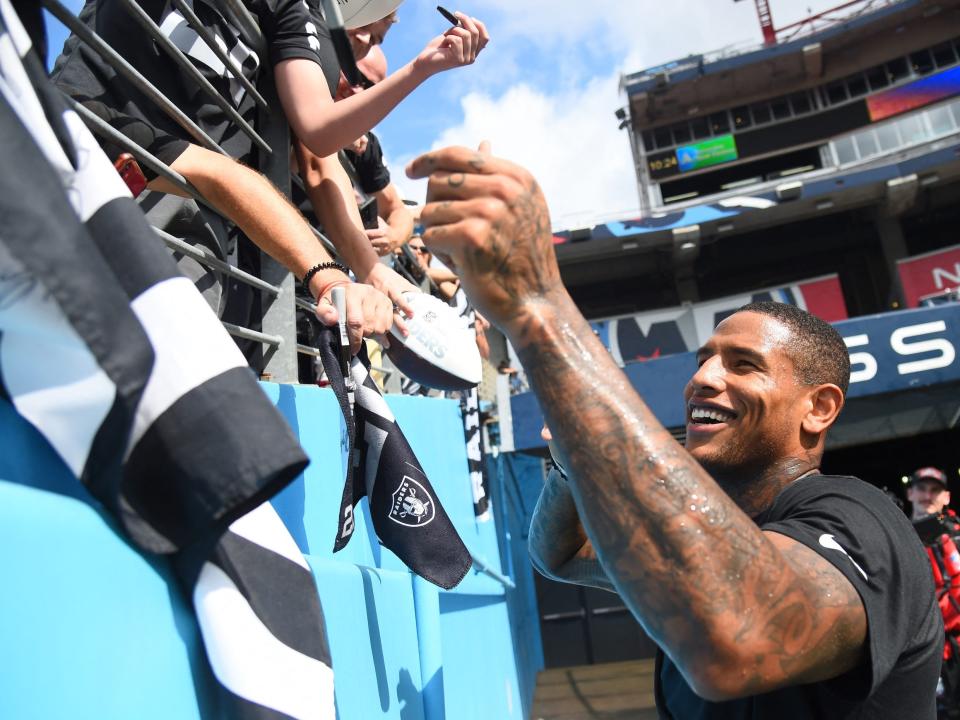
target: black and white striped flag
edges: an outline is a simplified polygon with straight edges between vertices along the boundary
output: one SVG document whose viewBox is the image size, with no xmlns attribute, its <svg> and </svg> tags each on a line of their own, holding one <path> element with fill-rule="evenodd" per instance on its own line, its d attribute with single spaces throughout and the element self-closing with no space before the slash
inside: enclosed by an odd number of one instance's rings
<svg viewBox="0 0 960 720">
<path fill-rule="evenodd" d="M 393 552 L 414 572 L 444 589 L 452 589 L 463 579 L 472 564 L 472 559 L 381 393 L 369 373 L 369 363 L 364 345 L 352 362 L 350 372 L 355 387 L 355 404 L 351 407 L 339 361 L 340 353 L 339 334 L 332 328 L 320 325 L 317 344 L 327 376 L 336 395 L 347 424 L 350 449 L 334 552 L 340 551 L 349 541 L 355 528 L 354 507 L 365 495 L 368 499 L 373 526 L 381 543 Z"/>
<path fill-rule="evenodd" d="M 9 0 L 0 0 L 0 263 L 0 397 L 39 430 L 72 471 L 119 522 L 134 543 L 148 552 L 175 553 L 175 563 L 192 595 L 212 670 L 225 688 L 222 713 L 229 718 L 334 718 L 333 681 L 322 615 L 312 576 L 289 534 L 265 500 L 299 474 L 308 462 L 290 429 L 260 389 L 243 358 L 192 284 L 181 276 L 90 133 L 51 85 Z M 39 4 L 25 4 L 39 15 Z M 29 26 L 43 27 L 35 16 Z"/>
<path fill-rule="evenodd" d="M 268 501 L 232 523 L 202 564 L 193 587 L 193 603 L 212 670 L 225 689 L 222 715 L 230 720 L 278 720 L 285 717 L 300 720 L 334 720 L 334 680 L 320 602 L 310 569 L 290 533 Z"/>
</svg>

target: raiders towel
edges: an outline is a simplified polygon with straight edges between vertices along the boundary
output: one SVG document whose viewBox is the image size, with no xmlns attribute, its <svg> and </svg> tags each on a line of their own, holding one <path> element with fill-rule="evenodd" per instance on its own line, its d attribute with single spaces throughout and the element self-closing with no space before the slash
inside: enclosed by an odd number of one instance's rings
<svg viewBox="0 0 960 720">
<path fill-rule="evenodd" d="M 345 381 L 338 360 L 340 353 L 339 335 L 334 328 L 320 325 L 318 344 L 324 368 L 336 395 L 346 422 L 350 441 L 350 450 L 334 552 L 344 548 L 355 529 L 354 507 L 363 496 L 368 498 L 374 528 L 381 543 L 393 552 L 414 572 L 444 589 L 452 589 L 463 579 L 472 564 L 471 556 L 439 501 L 437 495 L 393 415 L 369 373 L 369 363 L 364 346 L 351 363 L 351 375 L 354 385 L 355 405 L 351 408 Z"/>
</svg>

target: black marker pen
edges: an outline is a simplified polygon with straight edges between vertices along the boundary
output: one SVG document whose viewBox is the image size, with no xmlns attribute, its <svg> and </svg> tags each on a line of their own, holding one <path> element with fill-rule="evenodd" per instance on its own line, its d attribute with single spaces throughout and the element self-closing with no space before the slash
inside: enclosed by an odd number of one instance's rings
<svg viewBox="0 0 960 720">
<path fill-rule="evenodd" d="M 455 15 L 445 8 L 438 5 L 436 9 L 446 19 L 455 27 L 460 25 L 460 21 Z"/>
</svg>

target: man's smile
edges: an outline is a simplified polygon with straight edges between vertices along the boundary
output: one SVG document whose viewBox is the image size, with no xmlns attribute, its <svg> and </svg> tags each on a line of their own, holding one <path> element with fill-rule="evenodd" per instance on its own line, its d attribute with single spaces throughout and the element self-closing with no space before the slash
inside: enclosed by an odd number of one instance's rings
<svg viewBox="0 0 960 720">
<path fill-rule="evenodd" d="M 737 418 L 737 414 L 730 409 L 711 403 L 689 401 L 687 417 L 688 423 L 688 431 L 701 432 L 711 432 L 726 426 Z"/>
</svg>

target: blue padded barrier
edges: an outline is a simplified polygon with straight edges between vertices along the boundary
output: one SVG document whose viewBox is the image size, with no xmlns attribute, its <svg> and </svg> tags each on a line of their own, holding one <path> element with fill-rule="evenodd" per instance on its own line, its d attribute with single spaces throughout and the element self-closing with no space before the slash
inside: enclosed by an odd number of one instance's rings
<svg viewBox="0 0 960 720">
<path fill-rule="evenodd" d="M 0 593 L 0 643 L 5 655 L 0 680 L 0 717 L 21 719 L 160 720 L 206 720 L 212 717 L 212 682 L 193 615 L 163 559 L 148 559 L 126 544 L 46 443 L 9 405 L 0 401 L 0 480 L 0 557 L 6 592 Z M 397 558 L 376 542 L 365 501 L 359 506 L 357 531 L 345 550 L 332 555 L 346 451 L 339 411 L 331 392 L 310 386 L 261 385 L 296 431 L 312 462 L 307 471 L 273 501 L 310 564 L 324 608 L 335 672 L 338 715 L 342 720 L 425 720 L 523 717 L 503 585 L 473 570 L 453 592 L 439 592 L 413 577 Z M 468 547 L 498 572 L 502 572 L 496 522 L 475 521 L 459 409 L 454 401 L 393 397 L 387 399 L 444 505 Z"/>
<path fill-rule="evenodd" d="M 4 652 L 0 677 L 0 717 L 21 720 L 136 718 L 140 720 L 197 720 L 210 715 L 206 692 L 212 680 L 192 614 L 164 560 L 149 560 L 119 539 L 113 523 L 84 501 L 0 480 L 0 541 L 2 545 L 3 591 L 0 595 L 0 646 Z"/>
</svg>

